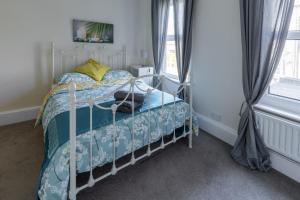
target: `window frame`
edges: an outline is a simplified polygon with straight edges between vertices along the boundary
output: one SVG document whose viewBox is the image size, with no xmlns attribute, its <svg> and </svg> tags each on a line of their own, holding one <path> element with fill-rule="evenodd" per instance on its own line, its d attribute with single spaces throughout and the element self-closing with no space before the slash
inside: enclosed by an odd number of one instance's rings
<svg viewBox="0 0 300 200">
<path fill-rule="evenodd" d="M 176 75 L 169 73 L 166 72 L 167 65 L 166 64 L 166 51 L 164 57 L 163 61 L 163 65 L 162 74 L 163 74 L 174 80 L 179 81 L 178 73 L 177 71 L 177 75 Z M 175 43 L 175 35 L 167 35 L 166 42 L 167 43 L 169 41 L 174 41 Z M 176 46 L 174 47 L 176 48 Z M 176 49 L 174 50 L 176 51 Z"/>
<path fill-rule="evenodd" d="M 269 107 L 271 111 L 273 109 L 277 110 L 278 113 L 282 112 L 282 117 L 285 117 L 287 113 L 291 115 L 300 116 L 300 100 L 291 97 L 285 96 L 278 94 L 271 93 L 271 86 L 269 85 L 264 95 L 261 99 L 260 101 L 255 107 L 259 108 L 260 107 L 266 107 L 263 109 L 268 110 L 268 106 Z M 300 30 L 292 30 L 288 32 L 288 34 L 286 40 L 293 40 L 300 41 Z"/>
<path fill-rule="evenodd" d="M 179 82 L 179 77 L 178 72 L 177 70 L 177 75 L 171 74 L 166 72 L 167 65 L 166 64 L 166 50 L 167 42 L 170 41 L 174 41 L 174 43 L 176 42 L 175 39 L 175 31 L 174 34 L 170 35 L 167 34 L 165 48 L 164 56 L 163 60 L 163 64 L 161 72 L 162 74 L 174 80 L 175 81 Z M 169 6 L 169 10 L 174 9 L 174 6 L 172 2 Z M 175 45 L 175 55 L 176 53 L 176 43 Z M 171 16 L 172 17 L 174 18 L 174 16 Z M 168 21 L 169 23 L 169 18 Z M 174 13 L 172 14 L 174 15 Z M 169 15 L 168 17 L 170 17 Z M 177 61 L 176 62 L 177 64 Z"/>
<path fill-rule="evenodd" d="M 296 41 L 300 41 L 300 30 L 293 30 L 289 31 L 287 36 L 286 41 L 289 40 Z M 299 101 L 300 104 L 300 99 L 298 99 L 282 95 L 278 94 L 271 93 L 271 86 L 269 85 L 267 89 L 267 94 L 271 96 L 275 96 L 277 97 L 286 99 L 290 101 Z"/>
</svg>

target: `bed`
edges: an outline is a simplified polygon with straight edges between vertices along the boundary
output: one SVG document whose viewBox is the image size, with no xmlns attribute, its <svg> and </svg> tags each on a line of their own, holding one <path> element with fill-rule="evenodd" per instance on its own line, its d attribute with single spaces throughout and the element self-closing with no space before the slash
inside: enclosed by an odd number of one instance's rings
<svg viewBox="0 0 300 200">
<path fill-rule="evenodd" d="M 123 69 L 126 64 L 126 49 L 110 51 L 103 48 L 90 50 L 83 46 L 67 50 L 56 50 L 52 44 L 52 74 L 53 80 L 59 72 L 60 79 L 59 83 L 54 85 L 46 97 L 36 123 L 42 123 L 44 134 L 45 152 L 39 180 L 37 196 L 40 199 L 76 199 L 77 193 L 86 188 L 91 187 L 97 182 L 111 175 L 115 175 L 119 171 L 147 157 L 184 137 L 188 137 L 189 147 L 192 148 L 192 138 L 193 130 L 197 130 L 196 123 L 193 128 L 191 87 L 189 83 L 183 83 L 180 90 L 169 93 L 158 90 L 162 83 L 168 79 L 164 76 L 155 74 L 149 75 L 157 79 L 158 83 L 154 88 L 144 83 L 143 77 L 134 77 Z M 68 73 L 68 69 L 55 71 L 56 66 L 67 67 L 66 60 L 71 60 L 70 67 L 79 62 L 80 55 L 84 59 L 92 57 L 108 64 L 114 68 L 99 82 L 90 80 L 80 74 Z M 127 97 L 137 91 L 145 95 L 145 101 L 140 108 L 129 113 L 122 113 L 117 111 L 122 102 L 116 103 L 112 95 L 121 90 L 129 91 Z M 110 162 L 112 166 L 110 171 L 98 177 L 94 177 L 93 171 L 96 167 L 100 167 Z M 89 172 L 89 179 L 87 183 L 78 187 L 76 183 L 76 175 L 85 172 Z M 126 155 L 131 155 L 130 161 L 121 165 L 116 164 L 117 160 Z M 143 147 L 147 148 L 144 154 L 136 156 L 134 152 Z M 177 93 L 184 91 L 184 99 L 177 98 Z M 160 142 L 159 146 L 154 148 L 150 145 L 155 142 Z M 169 141 L 165 141 L 164 137 L 168 135 L 173 138 Z M 189 87 L 189 104 L 185 99 Z"/>
</svg>

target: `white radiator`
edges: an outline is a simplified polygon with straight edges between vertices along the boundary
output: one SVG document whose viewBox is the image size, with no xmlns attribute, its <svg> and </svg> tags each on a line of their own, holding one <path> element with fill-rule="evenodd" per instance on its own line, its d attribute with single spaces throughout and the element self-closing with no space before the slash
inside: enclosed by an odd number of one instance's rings
<svg viewBox="0 0 300 200">
<path fill-rule="evenodd" d="M 300 124 L 274 115 L 259 111 L 256 111 L 257 123 L 261 133 L 262 138 L 267 146 L 269 148 L 274 151 L 295 161 L 300 163 Z"/>
</svg>

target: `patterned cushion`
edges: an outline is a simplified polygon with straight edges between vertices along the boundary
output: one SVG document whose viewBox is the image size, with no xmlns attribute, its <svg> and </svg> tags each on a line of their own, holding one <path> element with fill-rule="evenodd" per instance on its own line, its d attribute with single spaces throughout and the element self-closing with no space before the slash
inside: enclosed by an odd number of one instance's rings
<svg viewBox="0 0 300 200">
<path fill-rule="evenodd" d="M 132 77 L 132 74 L 130 72 L 123 70 L 111 70 L 107 72 L 104 76 L 102 80 L 105 80 L 116 79 L 128 77 Z"/>
<path fill-rule="evenodd" d="M 62 75 L 57 79 L 57 83 L 59 84 L 68 83 L 72 81 L 76 82 L 89 81 L 96 81 L 87 75 L 79 73 L 73 72 L 75 73 L 66 73 Z"/>
</svg>

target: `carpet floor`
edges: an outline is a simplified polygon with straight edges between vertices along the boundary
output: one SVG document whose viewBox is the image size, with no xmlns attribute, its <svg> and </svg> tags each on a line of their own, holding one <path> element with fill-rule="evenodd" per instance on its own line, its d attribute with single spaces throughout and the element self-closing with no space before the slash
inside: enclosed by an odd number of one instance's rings
<svg viewBox="0 0 300 200">
<path fill-rule="evenodd" d="M 86 189 L 78 194 L 78 199 L 100 200 L 178 200 L 182 199 L 191 200 L 300 200 L 300 184 L 273 170 L 267 173 L 247 170 L 234 162 L 229 155 L 231 147 L 217 139 L 205 133 L 200 131 L 200 135 L 194 138 L 192 150 L 187 147 L 187 141 L 184 139 L 147 159 L 142 161 L 131 167 L 119 172 L 116 176 L 112 176 L 98 183 L 92 188 Z M 33 121 L 29 121 L 12 125 L 0 127 L 0 199 L 7 200 L 21 200 L 34 199 L 34 191 L 43 155 L 43 139 L 41 127 L 33 128 Z"/>
</svg>

